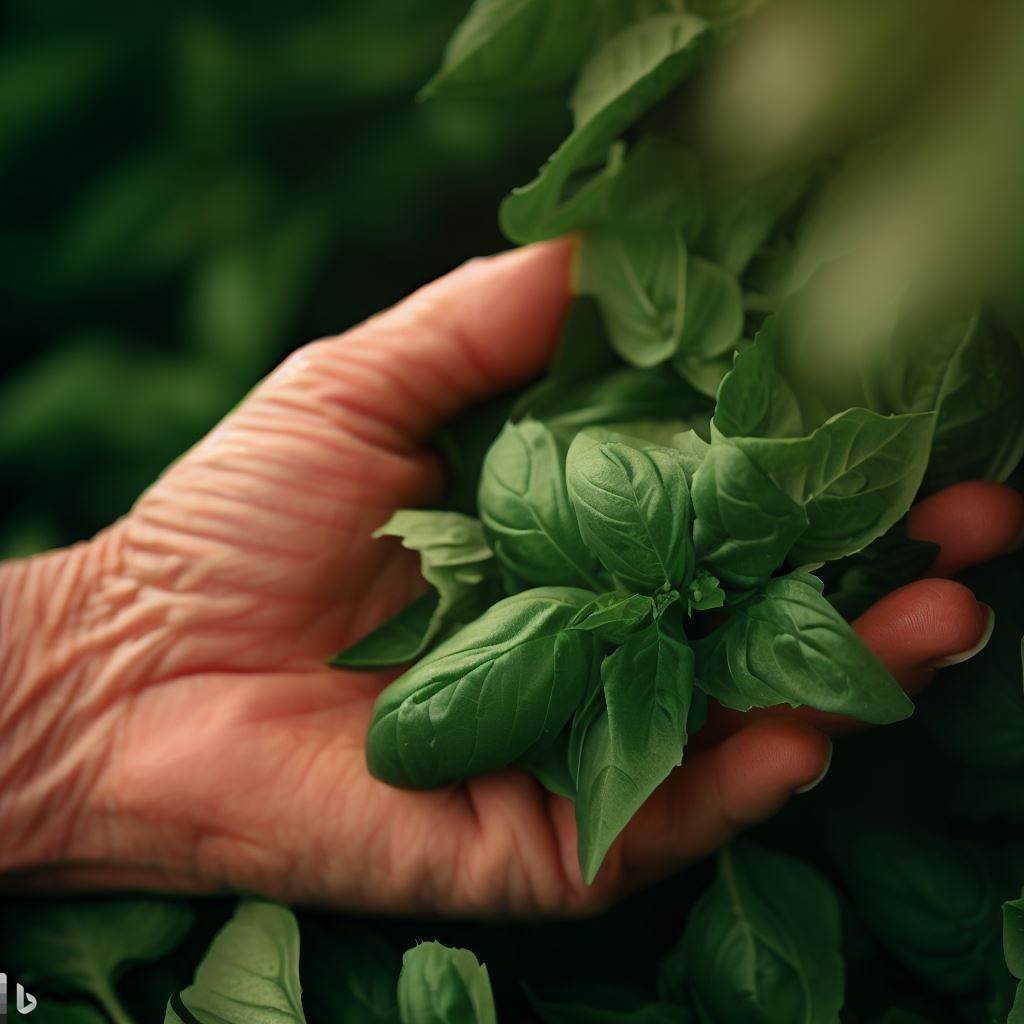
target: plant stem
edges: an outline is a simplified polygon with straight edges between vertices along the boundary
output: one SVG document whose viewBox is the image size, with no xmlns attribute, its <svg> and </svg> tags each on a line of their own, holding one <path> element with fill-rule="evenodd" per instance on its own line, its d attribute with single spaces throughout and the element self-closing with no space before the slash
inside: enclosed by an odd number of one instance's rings
<svg viewBox="0 0 1024 1024">
<path fill-rule="evenodd" d="M 95 994 L 102 1007 L 114 1024 L 135 1024 L 134 1020 L 124 1007 L 115 991 L 108 983 L 105 982 L 96 989 Z"/>
</svg>

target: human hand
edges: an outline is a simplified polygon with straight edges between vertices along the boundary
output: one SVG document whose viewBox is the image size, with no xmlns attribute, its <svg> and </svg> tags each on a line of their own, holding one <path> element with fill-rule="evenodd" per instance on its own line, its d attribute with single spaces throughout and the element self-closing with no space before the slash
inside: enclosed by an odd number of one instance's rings
<svg viewBox="0 0 1024 1024">
<path fill-rule="evenodd" d="M 579 877 L 572 809 L 521 771 L 510 770 L 430 793 L 394 790 L 368 776 L 363 745 L 374 699 L 390 675 L 338 673 L 323 661 L 403 606 L 421 587 L 416 556 L 395 542 L 370 540 L 371 532 L 398 506 L 430 505 L 442 491 L 441 465 L 422 445 L 431 430 L 470 402 L 521 384 L 543 370 L 568 299 L 569 245 L 555 242 L 470 264 L 343 336 L 309 345 L 290 358 L 212 433 L 165 474 L 125 519 L 87 544 L 0 569 L 0 868 L 11 881 L 46 886 L 255 891 L 287 901 L 321 902 L 374 911 L 476 914 L 583 913 L 711 851 L 737 832 L 779 810 L 789 796 L 820 776 L 830 753 L 825 733 L 847 724 L 821 715 L 773 714 L 719 722 L 717 741 L 694 751 L 645 806 L 613 848 L 593 888 Z M 854 624 L 870 648 L 910 690 L 921 688 L 936 662 L 974 647 L 984 631 L 986 615 L 963 586 L 944 580 L 926 580 L 889 595 Z M 966 484 L 925 501 L 911 517 L 919 536 L 941 543 L 940 573 L 1008 550 L 1024 528 L 1024 500 L 996 484 Z"/>
</svg>

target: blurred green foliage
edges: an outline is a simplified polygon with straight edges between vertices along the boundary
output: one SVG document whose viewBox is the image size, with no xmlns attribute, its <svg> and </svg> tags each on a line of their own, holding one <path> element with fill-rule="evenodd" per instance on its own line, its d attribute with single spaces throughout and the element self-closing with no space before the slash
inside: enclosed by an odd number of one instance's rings
<svg viewBox="0 0 1024 1024">
<path fill-rule="evenodd" d="M 111 0 L 85 5 L 63 0 L 10 0 L 0 13 L 0 189 L 5 199 L 0 239 L 0 301 L 4 339 L 0 356 L 0 556 L 22 554 L 86 537 L 121 514 L 164 466 L 221 418 L 291 347 L 344 329 L 471 256 L 503 247 L 494 212 L 510 183 L 527 179 L 566 129 L 560 102 L 414 102 L 466 7 L 465 0 L 309 0 L 287 5 L 259 0 L 175 0 L 153 5 Z"/>
</svg>

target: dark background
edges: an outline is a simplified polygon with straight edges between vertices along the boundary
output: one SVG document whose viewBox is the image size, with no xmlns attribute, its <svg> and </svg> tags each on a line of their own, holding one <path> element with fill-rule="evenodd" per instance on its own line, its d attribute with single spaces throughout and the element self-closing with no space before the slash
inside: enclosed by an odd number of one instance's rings
<svg viewBox="0 0 1024 1024">
<path fill-rule="evenodd" d="M 0 312 L 0 557 L 24 554 L 89 536 L 124 512 L 167 463 L 203 434 L 291 349 L 318 336 L 341 331 L 472 256 L 504 247 L 496 225 L 497 202 L 510 187 L 528 179 L 567 129 L 563 103 L 550 97 L 502 102 L 415 101 L 416 92 L 439 63 L 445 41 L 468 6 L 467 0 L 323 0 L 201 0 L 143 4 L 122 0 L 85 4 L 63 0 L 10 0 L 0 7 Z"/>
</svg>

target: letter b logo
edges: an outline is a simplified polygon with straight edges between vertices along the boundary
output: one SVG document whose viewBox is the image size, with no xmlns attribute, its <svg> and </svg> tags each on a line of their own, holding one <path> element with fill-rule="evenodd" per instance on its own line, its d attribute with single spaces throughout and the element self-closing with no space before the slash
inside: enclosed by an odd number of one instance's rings
<svg viewBox="0 0 1024 1024">
<path fill-rule="evenodd" d="M 26 991 L 19 982 L 16 987 L 16 1006 L 19 1013 L 24 1015 L 33 1011 L 37 1005 L 37 1001 L 35 997 Z"/>
</svg>

